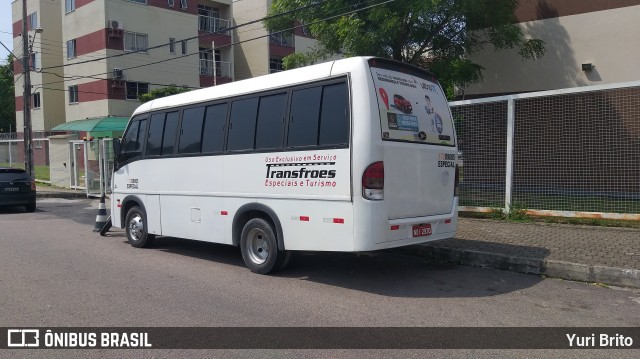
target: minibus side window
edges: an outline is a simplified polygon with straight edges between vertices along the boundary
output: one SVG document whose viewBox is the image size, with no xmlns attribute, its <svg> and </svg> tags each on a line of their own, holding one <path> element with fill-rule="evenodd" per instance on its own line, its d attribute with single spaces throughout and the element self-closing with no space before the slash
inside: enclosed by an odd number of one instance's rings
<svg viewBox="0 0 640 359">
<path fill-rule="evenodd" d="M 224 148 L 225 129 L 227 114 L 227 104 L 225 103 L 206 107 L 205 123 L 203 131 L 202 148 L 202 153 L 222 152 Z"/>
<path fill-rule="evenodd" d="M 255 144 L 255 149 L 278 149 L 282 148 L 282 144 L 284 132 L 284 122 L 286 114 L 287 94 L 283 93 L 280 94 L 260 97 Z"/>
<path fill-rule="evenodd" d="M 287 143 L 287 147 L 294 147 L 317 146 L 318 142 L 318 127 L 319 121 L 322 86 L 315 87 L 298 90 L 293 91 Z"/>
<path fill-rule="evenodd" d="M 144 119 L 134 120 L 129 127 L 123 138 L 121 154 L 119 161 L 122 162 L 129 160 L 142 155 L 143 143 L 146 138 L 146 131 L 147 121 L 145 117 Z"/>
<path fill-rule="evenodd" d="M 232 101 L 227 149 L 228 151 L 247 150 L 252 150 L 254 147 L 254 143 L 256 123 L 256 119 L 258 104 L 258 97 Z"/>
<path fill-rule="evenodd" d="M 183 113 L 178 153 L 184 154 L 189 153 L 199 153 L 201 149 L 201 143 L 202 129 L 204 117 L 204 107 L 185 109 Z"/>
<path fill-rule="evenodd" d="M 340 145 L 349 144 L 349 97 L 347 84 L 343 82 L 338 84 L 326 85 L 323 88 L 321 115 L 320 123 L 319 146 Z"/>
<path fill-rule="evenodd" d="M 167 113 L 165 123 L 163 136 L 162 145 L 161 155 L 172 155 L 174 151 L 175 145 L 176 134 L 178 125 L 179 117 L 179 111 Z"/>
<path fill-rule="evenodd" d="M 165 117 L 165 113 L 151 115 L 147 141 L 146 150 L 146 155 L 150 156 L 159 155 L 161 154 L 163 133 L 164 129 Z"/>
</svg>

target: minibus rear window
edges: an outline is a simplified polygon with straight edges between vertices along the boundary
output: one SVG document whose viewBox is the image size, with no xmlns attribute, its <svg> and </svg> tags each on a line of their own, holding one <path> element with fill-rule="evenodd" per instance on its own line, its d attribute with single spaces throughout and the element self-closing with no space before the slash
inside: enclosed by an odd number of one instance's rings
<svg viewBox="0 0 640 359">
<path fill-rule="evenodd" d="M 454 127 L 447 100 L 439 84 L 433 75 L 425 71 L 398 63 L 377 59 L 369 61 L 374 83 L 380 116 L 381 134 L 383 140 L 455 146 Z"/>
</svg>

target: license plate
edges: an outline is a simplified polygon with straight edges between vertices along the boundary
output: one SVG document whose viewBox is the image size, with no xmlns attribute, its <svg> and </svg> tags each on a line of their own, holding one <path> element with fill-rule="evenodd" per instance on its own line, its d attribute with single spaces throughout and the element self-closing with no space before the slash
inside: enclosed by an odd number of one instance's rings
<svg viewBox="0 0 640 359">
<path fill-rule="evenodd" d="M 431 224 L 422 224 L 418 225 L 414 225 L 412 228 L 413 232 L 413 237 L 415 237 L 428 236 L 432 234 L 432 231 Z"/>
<path fill-rule="evenodd" d="M 8 187 L 4 189 L 4 191 L 9 192 L 19 192 L 20 190 L 20 188 L 18 187 Z"/>
</svg>

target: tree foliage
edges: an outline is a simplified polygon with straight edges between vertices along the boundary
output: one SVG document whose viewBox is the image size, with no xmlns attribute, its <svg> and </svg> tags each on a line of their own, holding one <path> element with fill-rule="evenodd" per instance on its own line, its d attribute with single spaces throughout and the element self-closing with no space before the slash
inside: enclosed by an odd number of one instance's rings
<svg viewBox="0 0 640 359">
<path fill-rule="evenodd" d="M 454 85 L 463 86 L 482 80 L 481 66 L 469 60 L 469 55 L 488 45 L 493 45 L 496 50 L 517 49 L 523 59 L 534 59 L 544 54 L 544 42 L 536 39 L 525 39 L 521 29 L 516 23 L 514 12 L 519 0 L 398 0 L 360 11 L 356 10 L 383 2 L 383 0 L 274 0 L 269 15 L 286 14 L 265 20 L 265 26 L 271 31 L 280 31 L 290 28 L 295 21 L 305 24 L 319 44 L 307 54 L 296 53 L 285 58 L 283 64 L 288 69 L 306 65 L 336 54 L 341 54 L 346 57 L 367 55 L 389 58 L 429 69 L 437 75 L 445 88 L 452 91 Z M 307 7 L 297 11 L 293 11 L 301 7 Z M 347 12 L 351 13 L 336 17 Z"/>
<path fill-rule="evenodd" d="M 166 87 L 152 90 L 148 93 L 138 95 L 139 101 L 143 103 L 159 98 L 190 91 L 190 89 L 186 88 L 179 87 L 173 86 Z"/>
<path fill-rule="evenodd" d="M 9 129 L 14 132 L 16 127 L 15 114 L 15 99 L 14 84 L 13 63 L 13 59 L 11 55 L 9 55 L 5 64 L 0 65 L 0 132 L 9 132 Z"/>
</svg>

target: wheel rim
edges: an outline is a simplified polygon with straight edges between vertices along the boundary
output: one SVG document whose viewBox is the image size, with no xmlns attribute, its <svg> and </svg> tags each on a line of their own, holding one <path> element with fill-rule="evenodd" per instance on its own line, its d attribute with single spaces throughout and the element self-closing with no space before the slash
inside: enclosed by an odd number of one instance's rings
<svg viewBox="0 0 640 359">
<path fill-rule="evenodd" d="M 247 236 L 248 242 L 248 254 L 252 262 L 258 264 L 262 264 L 268 259 L 271 249 L 268 241 L 267 240 L 267 235 L 261 229 L 255 228 L 250 230 Z"/>
<path fill-rule="evenodd" d="M 144 232 L 144 224 L 142 219 L 140 215 L 136 214 L 130 219 L 128 226 L 130 236 L 132 240 L 137 241 L 142 239 Z"/>
</svg>

